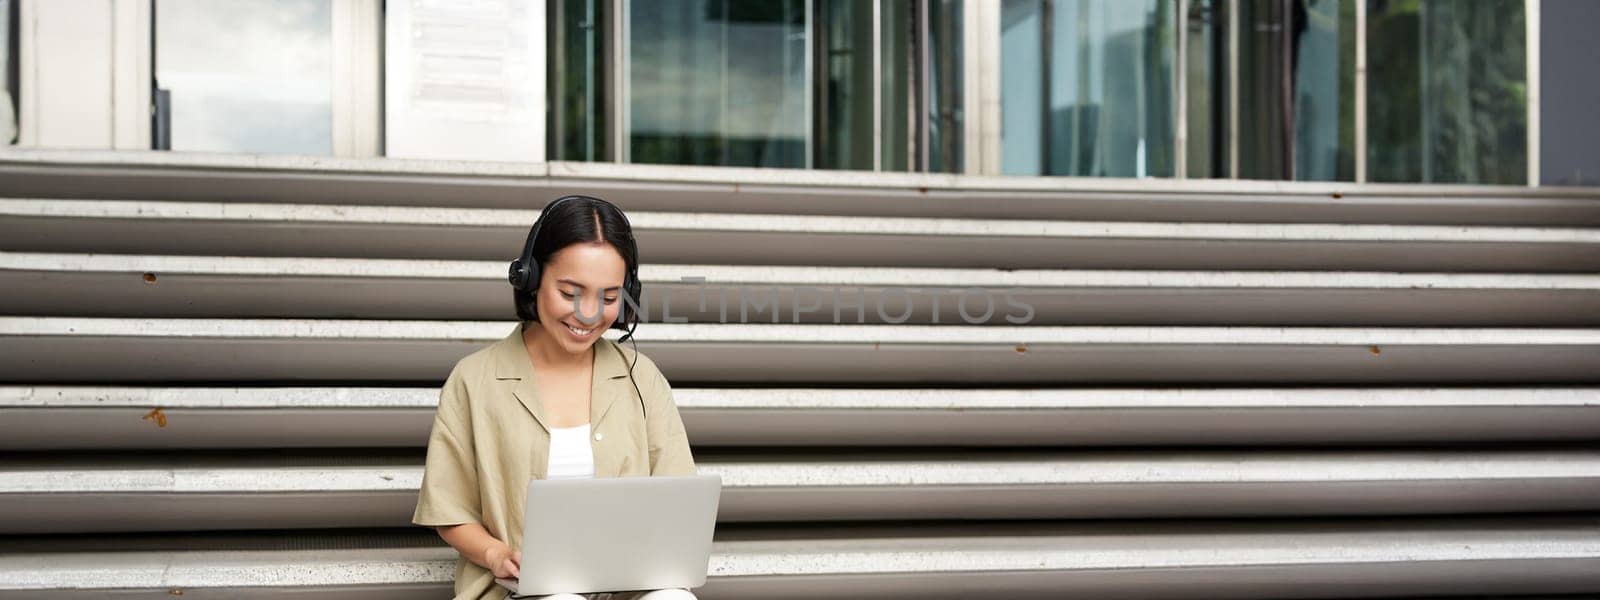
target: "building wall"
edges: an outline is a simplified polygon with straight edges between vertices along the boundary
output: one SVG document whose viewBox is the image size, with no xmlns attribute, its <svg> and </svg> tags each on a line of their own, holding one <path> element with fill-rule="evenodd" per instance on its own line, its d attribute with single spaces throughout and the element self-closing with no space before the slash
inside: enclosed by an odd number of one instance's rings
<svg viewBox="0 0 1600 600">
<path fill-rule="evenodd" d="M 1540 183 L 1544 185 L 1600 185 L 1600 78 L 1596 66 L 1600 64 L 1600 44 L 1596 44 L 1595 32 L 1600 30 L 1600 3 L 1589 0 L 1544 0 L 1542 5 L 1541 60 L 1541 156 Z"/>
</svg>

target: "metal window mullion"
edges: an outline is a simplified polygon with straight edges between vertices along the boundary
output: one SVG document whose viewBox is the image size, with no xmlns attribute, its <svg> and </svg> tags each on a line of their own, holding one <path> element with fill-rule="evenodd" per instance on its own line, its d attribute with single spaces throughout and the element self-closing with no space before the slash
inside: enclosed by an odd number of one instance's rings
<svg viewBox="0 0 1600 600">
<path fill-rule="evenodd" d="M 882 77 L 883 56 L 882 47 L 882 0 L 872 0 L 872 72 L 871 76 L 872 88 L 872 144 L 873 150 L 872 171 L 882 171 L 882 145 L 883 121 L 882 106 L 883 102 Z"/>
<path fill-rule="evenodd" d="M 12 0 L 20 3 L 17 9 L 19 20 L 17 31 L 19 39 L 17 43 L 18 57 L 18 89 L 10 91 L 16 96 L 17 112 L 17 146 L 22 147 L 32 147 L 38 144 L 39 100 L 37 75 L 38 69 L 37 28 L 33 5 L 37 0 Z"/>
<path fill-rule="evenodd" d="M 801 130 L 805 132 L 804 149 L 804 167 L 810 169 L 814 167 L 816 150 L 821 147 L 817 142 L 822 125 L 815 117 L 822 113 L 814 110 L 814 106 L 825 109 L 819 99 L 816 83 L 821 80 L 814 74 L 825 62 L 815 56 L 817 52 L 825 52 L 829 50 L 821 45 L 826 42 L 826 36 L 817 34 L 822 29 L 814 0 L 805 0 L 804 11 L 805 22 L 804 29 L 804 43 L 810 47 L 803 53 L 804 125 Z M 725 46 L 724 53 L 729 52 Z"/>
<path fill-rule="evenodd" d="M 605 28 L 599 21 L 599 0 L 586 0 L 584 7 L 584 22 L 587 28 L 583 40 L 583 86 L 584 118 L 582 126 L 581 141 L 582 160 L 588 162 L 601 160 L 603 153 L 597 138 L 596 131 L 600 121 L 603 94 L 597 72 L 597 58 L 603 54 L 596 39 L 603 39 Z M 562 49 L 563 60 L 555 62 L 558 68 L 565 69 L 570 68 L 572 62 L 563 42 L 558 42 L 555 46 Z M 565 103 L 564 96 L 553 96 L 553 109 L 560 109 Z M 555 31 L 564 31 L 564 22 L 559 21 L 550 27 Z M 550 136 L 559 148 L 562 137 Z M 559 75 L 552 79 L 561 83 L 565 78 Z M 559 6 L 562 0 L 550 0 Z"/>
<path fill-rule="evenodd" d="M 1187 97 L 1187 31 L 1189 0 L 1176 0 L 1177 12 L 1174 21 L 1176 28 L 1176 63 L 1174 73 L 1175 120 L 1174 139 L 1174 176 L 1179 179 L 1187 179 L 1187 142 L 1188 138 Z"/>
<path fill-rule="evenodd" d="M 1355 138 L 1354 145 L 1355 181 L 1359 183 L 1367 182 L 1368 106 L 1367 90 L 1368 84 L 1367 5 L 1366 0 L 1358 0 L 1355 5 L 1356 22 L 1355 90 L 1355 113 L 1354 120 Z"/>
<path fill-rule="evenodd" d="M 1228 13 L 1228 143 L 1228 165 L 1229 178 L 1235 179 L 1239 178 L 1239 153 L 1240 149 L 1239 132 L 1239 80 L 1240 4 L 1245 0 L 1229 0 Z"/>
<path fill-rule="evenodd" d="M 1055 175 L 1051 170 L 1053 134 L 1051 106 L 1053 93 L 1054 48 L 1055 40 L 1053 0 L 1039 0 L 1040 13 L 1040 93 L 1038 113 L 1039 125 L 1041 132 L 1039 136 L 1039 175 Z M 1066 174 L 1075 174 L 1068 170 Z"/>
<path fill-rule="evenodd" d="M 920 0 L 916 17 L 917 41 L 918 59 L 916 68 L 919 75 L 915 91 L 917 99 L 917 136 L 916 151 L 918 172 L 929 172 L 931 163 L 930 130 L 935 116 L 930 108 L 931 94 L 930 82 L 932 61 L 930 12 L 932 0 Z"/>
<path fill-rule="evenodd" d="M 1431 135 L 1433 127 L 1431 126 L 1433 111 L 1431 99 L 1432 93 L 1430 71 L 1430 62 L 1428 54 L 1430 39 L 1430 29 L 1427 3 L 1421 1 L 1418 5 L 1418 18 L 1420 34 L 1419 45 L 1421 58 L 1419 62 L 1420 78 L 1418 82 L 1421 111 L 1420 118 L 1420 142 L 1421 182 L 1434 183 Z"/>
<path fill-rule="evenodd" d="M 1296 8 L 1295 0 L 1281 0 L 1278 20 L 1280 49 L 1279 59 L 1280 73 L 1279 91 L 1283 125 L 1280 140 L 1283 145 L 1281 155 L 1283 180 L 1296 180 L 1296 157 L 1294 83 L 1293 39 L 1290 34 L 1290 28 Z"/>
<path fill-rule="evenodd" d="M 1525 44 L 1527 103 L 1526 111 L 1527 165 L 1527 185 L 1537 187 L 1540 182 L 1540 125 L 1541 79 L 1540 75 L 1541 53 L 1541 23 L 1540 0 L 1525 0 L 1526 39 Z"/>
<path fill-rule="evenodd" d="M 919 138 L 922 132 L 919 123 L 921 116 L 920 104 L 922 100 L 920 89 L 922 43 L 920 39 L 919 2 L 909 6 L 908 31 L 903 31 L 905 41 L 905 75 L 902 84 L 905 89 L 906 104 L 904 113 L 905 117 L 905 147 L 906 171 L 911 172 L 921 171 Z"/>
<path fill-rule="evenodd" d="M 546 161 L 564 160 L 568 158 L 563 138 L 565 130 L 570 126 L 565 104 L 566 98 L 571 92 L 567 89 L 564 72 L 570 69 L 571 61 L 568 56 L 566 23 L 570 18 L 562 0 L 550 0 L 545 13 L 550 16 L 548 28 L 551 40 L 547 47 L 547 62 L 553 65 L 560 75 L 548 78 L 548 120 L 546 134 L 547 141 Z"/>
<path fill-rule="evenodd" d="M 610 55 L 606 65 L 610 69 L 611 93 L 606 96 L 610 102 L 610 135 L 612 147 L 613 162 L 626 163 L 631 160 L 628 136 L 631 127 L 628 110 L 630 90 L 627 84 L 629 64 L 629 33 L 627 24 L 629 15 L 629 0 L 612 0 L 611 23 L 612 36 L 607 45 Z"/>
</svg>

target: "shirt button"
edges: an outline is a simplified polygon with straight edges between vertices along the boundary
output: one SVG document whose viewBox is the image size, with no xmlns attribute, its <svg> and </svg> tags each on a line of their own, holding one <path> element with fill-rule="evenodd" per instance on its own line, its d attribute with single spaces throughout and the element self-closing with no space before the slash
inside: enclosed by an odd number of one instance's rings
<svg viewBox="0 0 1600 600">
<path fill-rule="evenodd" d="M 603 434 L 601 433 L 596 433 L 594 437 L 596 441 L 600 441 L 603 440 Z"/>
</svg>

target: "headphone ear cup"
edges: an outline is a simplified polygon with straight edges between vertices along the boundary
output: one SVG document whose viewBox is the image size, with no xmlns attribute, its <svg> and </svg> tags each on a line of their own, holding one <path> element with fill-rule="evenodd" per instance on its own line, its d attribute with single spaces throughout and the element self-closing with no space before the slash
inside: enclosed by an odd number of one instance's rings
<svg viewBox="0 0 1600 600">
<path fill-rule="evenodd" d="M 508 273 L 508 280 L 513 289 L 522 290 L 526 289 L 527 277 L 526 269 L 523 267 L 521 259 L 515 259 L 510 263 Z"/>
<path fill-rule="evenodd" d="M 541 274 L 540 266 L 536 262 L 520 269 L 519 273 L 521 281 L 512 283 L 516 288 L 528 294 L 529 309 L 536 317 L 538 313 L 538 305 L 537 295 Z"/>
<path fill-rule="evenodd" d="M 638 321 L 637 311 L 631 311 L 628 304 L 630 300 L 637 303 L 642 303 L 641 292 L 641 283 L 635 274 L 631 273 L 625 275 L 623 287 L 624 297 L 620 299 L 621 304 L 619 308 L 617 319 L 613 323 L 613 328 L 625 331 L 629 329 L 629 325 Z"/>
</svg>

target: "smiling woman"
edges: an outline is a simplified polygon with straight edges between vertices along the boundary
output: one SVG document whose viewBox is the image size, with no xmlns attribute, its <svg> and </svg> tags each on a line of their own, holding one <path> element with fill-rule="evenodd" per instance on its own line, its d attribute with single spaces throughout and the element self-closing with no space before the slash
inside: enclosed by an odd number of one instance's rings
<svg viewBox="0 0 1600 600">
<path fill-rule="evenodd" d="M 495 578 L 517 578 L 522 568 L 520 549 L 530 544 L 561 543 L 557 540 L 521 540 L 528 480 L 694 474 L 696 470 L 669 383 L 647 356 L 600 336 L 605 329 L 615 327 L 631 333 L 639 321 L 632 299 L 640 296 L 637 249 L 626 217 L 618 207 L 597 198 L 569 195 L 546 206 L 509 273 L 519 325 L 502 340 L 457 362 L 441 392 L 413 523 L 434 528 L 461 555 L 455 575 L 456 599 L 504 597 Z M 628 598 L 694 598 L 686 589 L 603 594 L 609 600 Z"/>
</svg>

